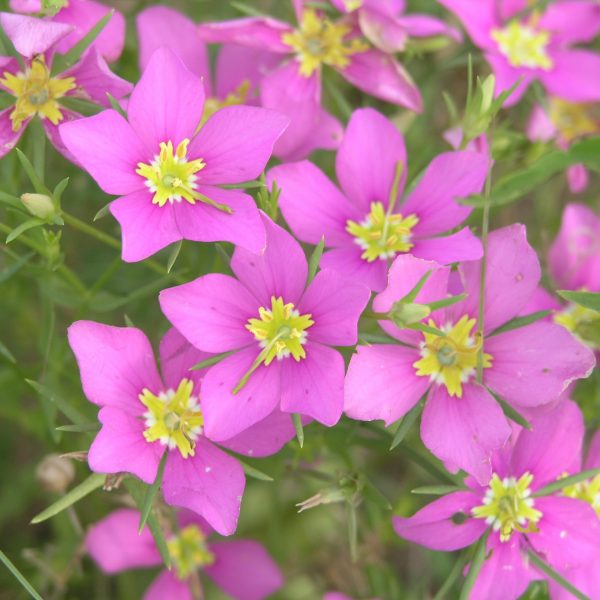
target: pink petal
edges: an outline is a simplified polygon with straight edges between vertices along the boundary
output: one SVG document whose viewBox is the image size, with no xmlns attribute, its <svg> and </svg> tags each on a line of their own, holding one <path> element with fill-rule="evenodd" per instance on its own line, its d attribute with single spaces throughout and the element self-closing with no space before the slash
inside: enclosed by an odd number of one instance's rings
<svg viewBox="0 0 600 600">
<path fill-rule="evenodd" d="M 28 121 L 23 123 L 19 131 L 14 132 L 12 128 L 12 122 L 10 118 L 10 114 L 14 110 L 14 106 L 11 106 L 4 110 L 0 111 L 0 158 L 4 156 L 8 153 L 15 147 L 26 128 Z"/>
<path fill-rule="evenodd" d="M 231 267 L 235 275 L 246 288 L 257 298 L 261 305 L 270 307 L 272 297 L 282 297 L 286 303 L 291 302 L 296 305 L 299 301 L 305 286 L 308 272 L 306 257 L 299 243 L 285 230 L 263 215 L 263 220 L 267 236 L 266 248 L 258 255 L 239 247 L 236 248 L 231 261 Z"/>
<path fill-rule="evenodd" d="M 564 328 L 553 323 L 537 322 L 529 325 L 490 337 L 485 340 L 485 351 L 492 356 L 492 367 L 484 371 L 484 380 L 487 385 L 509 403 L 529 407 L 537 406 L 556 400 L 568 387 L 573 381 L 589 376 L 595 364 L 594 353 Z"/>
<path fill-rule="evenodd" d="M 502 54 L 489 52 L 484 55 L 491 67 L 496 80 L 495 91 L 496 96 L 503 92 L 508 90 L 520 80 L 519 84 L 505 101 L 503 105 L 505 107 L 513 106 L 519 102 L 532 82 L 541 71 L 532 69 L 522 68 L 516 68 L 509 64 L 506 58 Z"/>
<path fill-rule="evenodd" d="M 480 240 L 473 233 L 469 227 L 466 227 L 456 233 L 445 236 L 426 239 L 416 240 L 414 247 L 410 250 L 415 256 L 429 260 L 433 260 L 443 264 L 449 264 L 455 262 L 481 260 L 483 253 L 483 248 Z"/>
<path fill-rule="evenodd" d="M 325 270 L 318 273 L 305 292 L 298 306 L 300 314 L 311 314 L 314 325 L 307 331 L 309 340 L 334 346 L 350 346 L 357 343 L 358 335 L 358 322 L 362 313 L 370 299 L 370 290 L 363 284 L 346 279 L 337 272 L 329 270 Z"/>
<path fill-rule="evenodd" d="M 562 309 L 562 305 L 555 296 L 539 285 L 534 292 L 529 302 L 522 309 L 519 316 L 525 316 L 536 312 L 548 310 L 554 311 Z M 546 317 L 545 320 L 551 320 L 551 317 Z"/>
<path fill-rule="evenodd" d="M 274 154 L 284 161 L 293 161 L 300 160 L 308 156 L 315 150 L 337 150 L 343 138 L 344 130 L 341 123 L 327 111 L 321 109 L 317 125 L 310 135 L 305 138 L 304 142 L 287 152 L 282 152 L 282 145 L 278 142 Z"/>
<path fill-rule="evenodd" d="M 600 84 L 595 77 L 590 77 L 590 73 L 596 73 L 600 71 L 600 55 L 587 50 L 557 50 L 552 56 L 554 66 L 551 70 L 543 72 L 539 77 L 550 94 L 571 102 L 596 102 L 600 100 Z"/>
<path fill-rule="evenodd" d="M 538 489 L 554 481 L 567 472 L 571 475 L 575 474 L 572 466 L 581 464 L 581 457 L 583 438 L 585 433 L 582 413 L 575 403 L 569 400 L 564 400 L 557 407 L 538 416 L 531 421 L 533 427 L 532 431 L 522 430 L 518 437 L 511 456 L 511 472 L 518 477 L 528 471 L 534 476 L 533 486 Z"/>
<path fill-rule="evenodd" d="M 267 174 L 267 185 L 270 189 L 274 181 L 281 190 L 279 205 L 286 221 L 299 239 L 310 244 L 318 244 L 323 236 L 327 247 L 347 245 L 352 240 L 346 229 L 347 220 L 361 221 L 364 217 L 344 196 L 325 174 L 311 162 L 303 161 L 279 165 L 273 168 Z"/>
<path fill-rule="evenodd" d="M 200 35 L 203 40 L 210 43 L 233 43 L 276 53 L 287 54 L 292 52 L 292 48 L 281 41 L 284 33 L 291 32 L 292 28 L 286 23 L 267 17 L 251 17 L 213 23 L 204 23 L 199 26 Z"/>
<path fill-rule="evenodd" d="M 102 427 L 89 449 L 88 462 L 91 470 L 100 473 L 116 474 L 122 472 L 131 473 L 146 483 L 151 484 L 155 480 L 159 463 L 166 447 L 157 442 L 149 443 L 143 436 L 145 426 L 141 416 L 145 407 L 139 402 L 140 411 L 136 416 L 132 414 L 111 406 L 106 406 L 100 410 L 99 417 Z"/>
<path fill-rule="evenodd" d="M 140 68 L 143 72 L 150 61 L 153 53 L 161 47 L 165 46 L 178 56 L 187 68 L 196 76 L 202 79 L 207 94 L 211 95 L 211 77 L 207 51 L 205 45 L 201 39 L 196 24 L 186 16 L 178 11 L 167 6 L 150 6 L 139 13 L 136 18 L 136 25 L 139 42 L 139 54 Z"/>
<path fill-rule="evenodd" d="M 579 194 L 584 192 L 587 188 L 589 184 L 589 174 L 587 169 L 584 164 L 576 164 L 567 168 L 566 174 L 570 192 L 574 194 Z"/>
<path fill-rule="evenodd" d="M 178 229 L 175 217 L 175 206 L 169 203 L 162 207 L 152 203 L 152 193 L 147 189 L 143 189 L 119 198 L 111 203 L 109 209 L 121 226 L 122 244 L 122 259 L 127 262 L 136 262 L 147 258 L 176 241 L 182 239 L 182 235 Z"/>
<path fill-rule="evenodd" d="M 494 43 L 491 38 L 490 33 L 491 29 L 499 25 L 495 12 L 496 8 L 496 4 L 494 0 L 439 0 L 439 3 L 455 14 L 460 20 L 475 44 L 482 48 L 494 47 Z"/>
<path fill-rule="evenodd" d="M 555 3 L 550 3 L 545 10 L 538 22 L 540 29 L 552 32 L 552 42 L 562 45 L 591 42 L 600 32 L 600 7 L 597 2 L 582 0 L 570 0 L 569 2 Z"/>
<path fill-rule="evenodd" d="M 268 597 L 282 587 L 284 581 L 281 571 L 262 545 L 254 541 L 248 540 L 235 540 L 212 543 L 210 547 L 215 556 L 215 563 L 205 568 L 205 572 L 217 585 L 224 592 L 237 600 L 261 600 Z"/>
<path fill-rule="evenodd" d="M 365 285 L 374 291 L 380 291 L 385 288 L 387 277 L 387 261 L 383 260 L 378 260 L 373 262 L 369 262 L 361 258 L 363 251 L 357 244 L 349 244 L 347 247 L 337 248 L 324 253 L 320 262 L 321 269 L 329 269 L 337 271 L 348 279 L 352 279 Z"/>
<path fill-rule="evenodd" d="M 154 52 L 147 65 L 129 100 L 128 107 L 128 117 L 132 127 L 153 153 L 158 155 L 160 142 L 171 141 L 176 145 L 186 138 L 191 139 L 202 117 L 204 101 L 204 88 L 201 80 L 186 68 L 181 59 L 166 47 L 162 47 Z"/>
<path fill-rule="evenodd" d="M 384 53 L 393 54 L 404 50 L 408 37 L 408 33 L 406 29 L 394 15 L 387 15 L 377 10 L 370 10 L 365 8 L 358 11 L 358 20 L 361 31 L 365 36 L 373 45 Z"/>
<path fill-rule="evenodd" d="M 173 572 L 163 570 L 152 583 L 143 596 L 143 600 L 164 600 L 168 599 L 179 600 L 194 600 L 191 591 L 187 582 L 179 580 Z"/>
<path fill-rule="evenodd" d="M 427 378 L 417 376 L 413 365 L 419 358 L 418 350 L 397 345 L 358 346 L 357 353 L 352 356 L 345 381 L 344 402 L 344 411 L 350 418 L 367 421 L 382 419 L 387 427 L 403 416 L 416 404 L 426 391 L 430 384 Z"/>
<path fill-rule="evenodd" d="M 423 37 L 446 36 L 457 42 L 462 42 L 462 35 L 460 31 L 450 26 L 444 21 L 428 15 L 420 14 L 411 14 L 398 18 L 399 25 L 402 26 L 410 37 Z"/>
<path fill-rule="evenodd" d="M 209 358 L 211 354 L 197 350 L 176 328 L 172 327 L 163 337 L 160 343 L 159 352 L 161 369 L 166 388 L 176 389 L 183 378 L 191 379 L 194 383 L 196 392 L 199 388 L 201 377 L 206 373 L 206 369 L 198 370 L 189 370 L 194 366 L 200 362 Z"/>
<path fill-rule="evenodd" d="M 585 462 L 585 469 L 600 468 L 600 429 L 593 436 L 589 446 L 587 458 Z"/>
<path fill-rule="evenodd" d="M 420 220 L 413 230 L 416 237 L 423 237 L 446 232 L 462 223 L 472 211 L 471 207 L 460 205 L 457 201 L 482 192 L 489 168 L 489 160 L 485 155 L 475 152 L 458 151 L 442 153 L 434 158 L 401 209 L 403 215 L 415 214 Z"/>
<path fill-rule="evenodd" d="M 196 443 L 195 456 L 185 459 L 176 451 L 170 452 L 165 469 L 163 484 L 163 494 L 167 504 L 187 508 L 201 515 L 220 535 L 230 535 L 235 532 L 239 515 L 241 500 L 245 485 L 245 475 L 239 462 L 212 444 L 205 437 L 200 437 Z"/>
<path fill-rule="evenodd" d="M 481 498 L 471 491 L 461 491 L 451 493 L 430 503 L 410 518 L 393 517 L 394 530 L 400 537 L 425 546 L 434 550 L 452 551 L 466 547 L 478 540 L 487 528 L 485 521 L 471 518 L 471 509 L 481 503 Z"/>
<path fill-rule="evenodd" d="M 206 352 L 219 353 L 242 347 L 252 343 L 255 337 L 245 328 L 249 318 L 258 316 L 258 306 L 256 301 L 244 287 L 235 278 L 222 274 L 209 274 L 188 283 L 164 290 L 160 294 L 159 300 L 162 311 L 172 324 L 196 347 Z"/>
<path fill-rule="evenodd" d="M 61 153 L 66 159 L 77 165 L 79 163 L 74 156 L 69 152 L 64 143 L 60 134 L 60 126 L 65 123 L 80 119 L 82 118 L 82 115 L 61 107 L 61 111 L 62 119 L 59 124 L 55 125 L 47 119 L 41 120 L 42 126 L 49 140 L 57 151 Z M 22 126 L 20 131 L 24 131 L 24 126 Z"/>
<path fill-rule="evenodd" d="M 231 393 L 250 368 L 260 352 L 260 348 L 257 342 L 256 345 L 237 352 L 211 368 L 203 380 L 202 391 L 202 405 L 205 421 L 205 435 L 210 439 L 217 442 L 229 440 L 269 416 L 280 403 L 280 372 L 282 361 L 273 361 L 267 368 L 263 365 L 256 369 L 242 389 L 236 394 Z"/>
<path fill-rule="evenodd" d="M 272 153 L 274 144 L 286 128 L 289 122 L 287 117 L 277 112 L 257 107 L 243 106 L 229 106 L 219 110 L 211 116 L 191 143 L 189 151 L 190 156 L 202 158 L 207 165 L 199 174 L 200 182 L 206 184 L 230 184 L 248 181 L 258 177 L 264 169 Z"/>
<path fill-rule="evenodd" d="M 463 384 L 463 394 L 461 398 L 450 397 L 443 385 L 434 385 L 424 409 L 421 422 L 421 437 L 426 447 L 437 457 L 444 462 L 448 470 L 455 472 L 461 469 L 474 476 L 482 485 L 488 482 L 492 472 L 490 459 L 493 452 L 503 446 L 509 438 L 511 430 L 499 405 L 483 387 L 474 383 Z"/>
<path fill-rule="evenodd" d="M 265 247 L 266 239 L 264 226 L 259 212 L 253 199 L 246 193 L 236 190 L 221 189 L 215 186 L 208 186 L 198 185 L 197 191 L 213 201 L 227 205 L 233 212 L 228 213 L 198 201 L 193 206 L 185 201 L 173 205 L 174 217 L 181 237 L 195 241 L 209 242 L 224 241 L 233 243 L 255 254 Z"/>
<path fill-rule="evenodd" d="M 68 339 L 79 366 L 84 393 L 91 402 L 100 406 L 113 406 L 136 416 L 143 412 L 143 407 L 137 398 L 145 387 L 158 393 L 162 388 L 152 349 L 148 340 L 143 332 L 136 328 L 115 327 L 89 321 L 77 321 L 68 328 Z"/>
<path fill-rule="evenodd" d="M 343 409 L 344 361 L 342 355 L 332 348 L 310 341 L 305 345 L 306 357 L 298 362 L 289 357 L 281 362 L 281 409 L 286 412 L 297 413 L 311 417 L 329 427 L 335 425 L 341 417 Z"/>
<path fill-rule="evenodd" d="M 269 456 L 275 454 L 296 435 L 295 428 L 289 414 L 276 410 L 264 419 L 235 436 L 218 444 L 235 452 L 249 456 L 260 457 Z"/>
<path fill-rule="evenodd" d="M 548 142 L 554 139 L 558 132 L 555 125 L 550 119 L 546 110 L 541 105 L 535 104 L 528 120 L 526 132 L 528 138 L 532 141 Z"/>
<path fill-rule="evenodd" d="M 124 195 L 144 189 L 144 181 L 135 171 L 139 162 L 149 162 L 152 157 L 125 119 L 114 110 L 106 110 L 96 115 L 66 123 L 59 127 L 61 137 L 66 147 L 97 182 L 105 193 L 117 195 Z"/>
<path fill-rule="evenodd" d="M 22 15 L 2 12 L 0 16 L 0 24 L 13 44 L 17 52 L 26 58 L 32 58 L 36 55 L 44 53 L 73 30 L 72 26 L 60 23 L 53 22 Z"/>
<path fill-rule="evenodd" d="M 114 511 L 106 517 L 93 525 L 88 531 L 85 538 L 85 546 L 92 559 L 98 564 L 104 573 L 112 574 L 136 568 L 149 567 L 161 564 L 161 559 L 152 536 L 147 526 L 138 535 L 138 527 L 140 519 L 140 513 L 135 510 L 122 508 Z"/>
<path fill-rule="evenodd" d="M 382 100 L 405 107 L 416 112 L 422 112 L 422 99 L 419 91 L 411 77 L 401 64 L 391 56 L 375 49 L 350 55 L 350 65 L 339 70 L 343 77 L 359 89 Z"/>
<path fill-rule="evenodd" d="M 403 169 L 400 190 L 406 178 L 406 152 L 402 133 L 381 113 L 369 108 L 355 110 L 348 124 L 345 136 L 336 157 L 336 174 L 346 197 L 350 199 L 365 216 L 370 212 L 370 205 L 374 202 L 381 202 L 387 207 L 398 163 L 402 164 Z"/>
</svg>

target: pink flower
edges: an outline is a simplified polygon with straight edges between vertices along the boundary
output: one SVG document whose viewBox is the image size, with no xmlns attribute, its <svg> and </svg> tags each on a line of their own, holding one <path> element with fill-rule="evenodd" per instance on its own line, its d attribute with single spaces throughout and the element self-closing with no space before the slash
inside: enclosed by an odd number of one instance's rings
<svg viewBox="0 0 600 600">
<path fill-rule="evenodd" d="M 311 7 L 305 7 L 303 1 L 295 1 L 295 6 L 300 28 L 295 29 L 288 24 L 268 17 L 246 18 L 217 23 L 205 23 L 200 26 L 201 36 L 208 42 L 228 42 L 268 51 L 279 57 L 279 66 L 263 78 L 261 84 L 261 102 L 263 106 L 281 111 L 292 119 L 289 129 L 276 150 L 282 156 L 300 158 L 298 148 L 303 148 L 314 129 L 322 127 L 321 90 L 321 72 L 323 65 L 332 67 L 354 86 L 385 101 L 404 106 L 416 111 L 421 111 L 421 96 L 405 69 L 391 56 L 373 47 L 362 38 L 356 25 L 347 17 L 337 21 L 330 20 L 321 12 Z"/>
<path fill-rule="evenodd" d="M 281 189 L 280 206 L 286 220 L 297 237 L 304 242 L 317 244 L 324 235 L 326 246 L 333 249 L 323 256 L 322 265 L 358 280 L 378 292 L 386 286 L 389 259 L 399 254 L 411 253 L 421 258 L 436 260 L 445 264 L 461 260 L 478 260 L 482 254 L 481 244 L 468 228 L 447 236 L 439 236 L 460 225 L 471 212 L 471 208 L 458 204 L 456 200 L 481 191 L 487 175 L 488 159 L 481 154 L 473 152 L 449 152 L 435 157 L 414 189 L 402 200 L 402 194 L 407 172 L 404 137 L 390 121 L 373 109 L 359 109 L 353 113 L 336 160 L 336 171 L 342 192 L 310 161 L 280 165 L 270 170 L 266 179 L 270 186 L 274 180 Z"/>
<path fill-rule="evenodd" d="M 350 14 L 355 17 L 362 33 L 374 46 L 387 53 L 391 54 L 403 51 L 409 38 L 413 37 L 417 38 L 441 36 L 447 36 L 458 42 L 462 41 L 461 33 L 441 20 L 425 14 L 403 14 L 406 9 L 406 0 L 331 0 L 332 4 L 341 12 Z"/>
<path fill-rule="evenodd" d="M 98 417 L 103 426 L 89 449 L 88 462 L 93 471 L 103 473 L 129 472 L 149 485 L 156 479 L 158 467 L 164 452 L 168 452 L 162 483 L 163 496 L 167 504 L 188 508 L 201 515 L 222 535 L 230 535 L 235 531 L 245 482 L 244 472 L 239 462 L 212 443 L 210 434 L 205 430 L 203 416 L 205 399 L 199 388 L 203 371 L 189 371 L 190 367 L 207 358 L 206 354 L 191 347 L 176 330 L 170 330 L 160 344 L 162 379 L 158 372 L 151 346 L 145 335 L 139 329 L 113 327 L 88 321 L 78 321 L 69 328 L 68 339 L 79 366 L 84 392 L 91 402 L 101 407 Z M 276 452 L 295 434 L 289 416 L 273 413 L 242 436 L 220 443 L 224 447 L 247 455 L 266 456 Z"/>
<path fill-rule="evenodd" d="M 561 573 L 577 566 L 589 565 L 598 557 L 600 528 L 597 516 L 586 502 L 561 495 L 535 495 L 544 486 L 555 481 L 579 462 L 584 429 L 581 413 L 573 402 L 565 400 L 558 407 L 535 418 L 532 431 L 522 430 L 514 436 L 513 443 L 492 459 L 493 476 L 481 487 L 470 477 L 465 480 L 466 490 L 451 493 L 431 503 L 410 518 L 394 517 L 393 522 L 397 535 L 435 550 L 452 551 L 470 546 L 489 530 L 485 559 L 469 598 L 473 600 L 514 600 L 524 592 L 530 581 L 543 579 L 544 575 L 529 560 L 528 553 L 533 552 Z"/>
<path fill-rule="evenodd" d="M 170 48 L 194 74 L 203 79 L 206 92 L 209 96 L 205 103 L 203 120 L 220 108 L 238 104 L 259 104 L 259 87 L 261 79 L 279 65 L 280 57 L 265 50 L 232 44 L 224 44 L 217 54 L 214 80 L 211 74 L 206 47 L 199 34 L 197 25 L 188 18 L 177 11 L 163 6 L 152 6 L 139 13 L 136 21 L 140 45 L 140 65 L 144 70 L 153 52 L 162 46 Z M 315 148 L 334 149 L 339 146 L 343 133 L 341 124 L 322 108 L 315 130 L 302 132 L 302 140 L 294 147 L 286 142 L 287 132 L 275 143 L 274 154 L 285 160 L 297 160 L 309 155 Z"/>
<path fill-rule="evenodd" d="M 113 15 L 93 44 L 108 63 L 115 61 L 121 56 L 125 40 L 125 19 L 119 11 L 104 4 L 90 0 L 64 0 L 64 6 L 46 19 L 53 22 L 66 24 L 72 27 L 71 32 L 57 43 L 56 49 L 59 53 L 64 54 L 80 41 L 110 10 L 114 11 Z M 24 14 L 45 16 L 42 0 L 10 0 L 9 4 L 12 11 Z"/>
<path fill-rule="evenodd" d="M 74 30 L 71 25 L 38 19 L 32 17 L 8 13 L 0 13 L 0 23 L 22 59 L 23 67 L 14 57 L 0 57 L 0 87 L 14 98 L 14 103 L 0 112 L 0 157 L 9 152 L 17 143 L 32 118 L 39 117 L 49 139 L 55 147 L 69 159 L 74 160 L 60 139 L 58 128 L 59 123 L 81 118 L 79 114 L 61 105 L 62 98 L 82 98 L 106 106 L 110 105 L 107 93 L 119 99 L 128 94 L 132 88 L 131 84 L 113 74 L 96 48 L 92 46 L 84 54 L 76 65 L 58 74 L 51 74 L 52 64 L 61 43 Z"/>
<path fill-rule="evenodd" d="M 166 539 L 173 564 L 173 571 L 162 570 L 143 596 L 143 600 L 193 600 L 192 589 L 195 583 L 194 575 L 200 572 L 206 575 L 226 594 L 236 600 L 261 600 L 271 595 L 283 585 L 283 577 L 278 567 L 262 545 L 252 540 L 212 540 L 212 528 L 203 520 L 184 512 L 178 516 L 180 530 Z M 162 561 L 151 534 L 146 526 L 138 536 L 139 512 L 129 509 L 118 509 L 90 528 L 85 539 L 85 546 L 92 558 L 105 573 L 112 574 L 132 569 L 160 566 Z"/>
<path fill-rule="evenodd" d="M 570 47 L 592 41 L 600 30 L 600 7 L 597 2 L 582 0 L 555 1 L 549 4 L 542 13 L 533 10 L 525 17 L 517 17 L 518 13 L 528 8 L 527 0 L 438 0 L 441 4 L 456 14 L 463 23 L 474 43 L 481 48 L 496 77 L 496 94 L 511 88 L 521 77 L 522 82 L 506 101 L 505 105 L 512 105 L 519 101 L 529 85 L 537 79 L 550 94 L 571 102 L 591 102 L 600 100 L 600 85 L 597 77 L 591 75 L 600 71 L 600 55 L 594 52 Z"/>
<path fill-rule="evenodd" d="M 267 232 L 267 249 L 258 256 L 238 247 L 230 263 L 235 277 L 219 274 L 209 274 L 189 283 L 162 291 L 160 295 L 161 308 L 167 317 L 195 347 L 207 352 L 232 354 L 208 370 L 203 383 L 203 409 L 207 435 L 216 440 L 227 439 L 261 420 L 279 406 L 285 412 L 303 414 L 331 427 L 340 419 L 343 405 L 344 360 L 341 354 L 330 346 L 351 346 L 357 342 L 357 322 L 370 297 L 368 289 L 329 270 L 320 271 L 307 286 L 307 261 L 299 244 L 284 230 L 265 217 L 264 221 Z"/>
<path fill-rule="evenodd" d="M 501 408 L 487 388 L 521 412 L 556 401 L 572 381 L 590 375 L 595 363 L 593 353 L 563 328 L 551 323 L 539 322 L 503 332 L 496 331 L 518 315 L 537 287 L 540 277 L 540 266 L 534 250 L 527 244 L 524 226 L 516 225 L 493 231 L 489 237 L 483 323 L 483 386 L 475 382 L 482 339 L 477 324 L 481 266 L 479 261 L 461 264 L 458 273 L 451 273 L 450 269 L 409 256 L 399 256 L 390 269 L 388 288 L 374 299 L 373 308 L 378 313 L 390 311 L 395 302 L 406 296 L 426 273 L 431 271 L 431 275 L 414 301 L 423 304 L 464 292 L 466 299 L 448 307 L 432 311 L 422 323 L 446 332 L 445 336 L 398 328 L 390 321 L 380 321 L 381 328 L 402 344 L 360 346 L 350 362 L 345 384 L 345 411 L 348 416 L 361 420 L 383 419 L 388 426 L 406 413 L 427 395 L 421 423 L 421 436 L 424 444 L 454 472 L 463 469 L 475 476 L 480 483 L 488 482 L 491 472 L 490 458 L 493 452 L 504 445 L 510 433 L 510 428 Z"/>
<path fill-rule="evenodd" d="M 113 109 L 61 127 L 61 136 L 66 146 L 106 193 L 122 195 L 110 205 L 110 210 L 121 225 L 123 242 L 122 259 L 130 262 L 144 259 L 181 238 L 197 241 L 228 241 L 257 252 L 265 245 L 264 230 L 253 199 L 241 191 L 221 189 L 217 185 L 238 183 L 258 177 L 269 158 L 274 143 L 287 125 L 287 118 L 275 112 L 249 106 L 231 106 L 218 111 L 197 131 L 203 112 L 204 92 L 201 80 L 191 73 L 171 51 L 165 48 L 155 52 L 128 102 L 128 122 Z"/>
</svg>

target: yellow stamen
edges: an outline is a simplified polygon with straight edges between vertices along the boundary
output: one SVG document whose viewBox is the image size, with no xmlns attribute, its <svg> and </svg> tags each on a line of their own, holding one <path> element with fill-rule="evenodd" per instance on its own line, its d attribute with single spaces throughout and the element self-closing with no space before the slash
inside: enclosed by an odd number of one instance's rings
<svg viewBox="0 0 600 600">
<path fill-rule="evenodd" d="M 181 580 L 186 580 L 193 572 L 202 567 L 213 565 L 216 556 L 208 549 L 206 542 L 206 537 L 197 525 L 189 525 L 181 530 L 177 535 L 167 541 L 167 545 L 175 570 L 177 577 Z"/>
<path fill-rule="evenodd" d="M 556 98 L 552 98 L 549 102 L 549 109 L 548 114 L 551 121 L 556 128 L 563 139 L 570 142 L 577 138 L 595 134 L 600 131 L 600 120 L 598 116 L 594 116 L 595 106 L 591 104 L 575 104 Z"/>
<path fill-rule="evenodd" d="M 582 500 L 590 504 L 600 519 L 600 475 L 593 478 L 564 488 L 563 492 L 565 496 Z"/>
<path fill-rule="evenodd" d="M 544 30 L 540 30 L 535 27 L 535 20 L 528 24 L 513 20 L 506 26 L 502 28 L 494 28 L 491 33 L 491 37 L 498 43 L 499 50 L 507 59 L 511 66 L 515 67 L 538 68 L 545 70 L 553 69 L 553 63 L 547 51 L 550 39 L 550 33 Z"/>
<path fill-rule="evenodd" d="M 213 114 L 219 110 L 226 107 L 245 104 L 248 100 L 251 85 L 248 80 L 244 80 L 235 90 L 231 92 L 222 100 L 215 97 L 206 98 L 201 122 L 198 129 L 200 129 Z"/>
</svg>

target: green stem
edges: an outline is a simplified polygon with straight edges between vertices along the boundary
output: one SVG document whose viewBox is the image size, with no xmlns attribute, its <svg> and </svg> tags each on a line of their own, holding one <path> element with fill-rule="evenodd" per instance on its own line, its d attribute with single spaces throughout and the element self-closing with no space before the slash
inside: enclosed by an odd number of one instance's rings
<svg viewBox="0 0 600 600">
<path fill-rule="evenodd" d="M 41 181 L 43 182 L 45 178 L 45 162 L 46 140 L 45 132 L 39 119 L 34 119 L 30 126 L 31 130 L 30 138 L 32 147 L 32 153 L 34 170 Z"/>
</svg>

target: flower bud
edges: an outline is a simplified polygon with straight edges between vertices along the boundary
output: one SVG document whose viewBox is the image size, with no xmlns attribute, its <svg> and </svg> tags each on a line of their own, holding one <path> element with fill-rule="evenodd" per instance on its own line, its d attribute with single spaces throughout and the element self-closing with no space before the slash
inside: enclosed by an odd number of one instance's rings
<svg viewBox="0 0 600 600">
<path fill-rule="evenodd" d="M 406 303 L 399 301 L 394 303 L 389 313 L 389 318 L 394 324 L 400 328 L 404 328 L 412 324 L 417 323 L 430 315 L 431 309 L 425 305 L 414 303 Z"/>
<path fill-rule="evenodd" d="M 21 195 L 21 200 L 29 212 L 34 216 L 45 220 L 52 216 L 55 212 L 55 208 L 51 198 L 47 195 L 35 193 L 26 193 Z"/>
<path fill-rule="evenodd" d="M 50 454 L 45 457 L 38 466 L 36 470 L 36 477 L 38 481 L 45 490 L 58 493 L 64 493 L 67 489 L 73 480 L 75 475 L 75 470 L 71 461 L 61 457 L 57 454 Z"/>
</svg>

